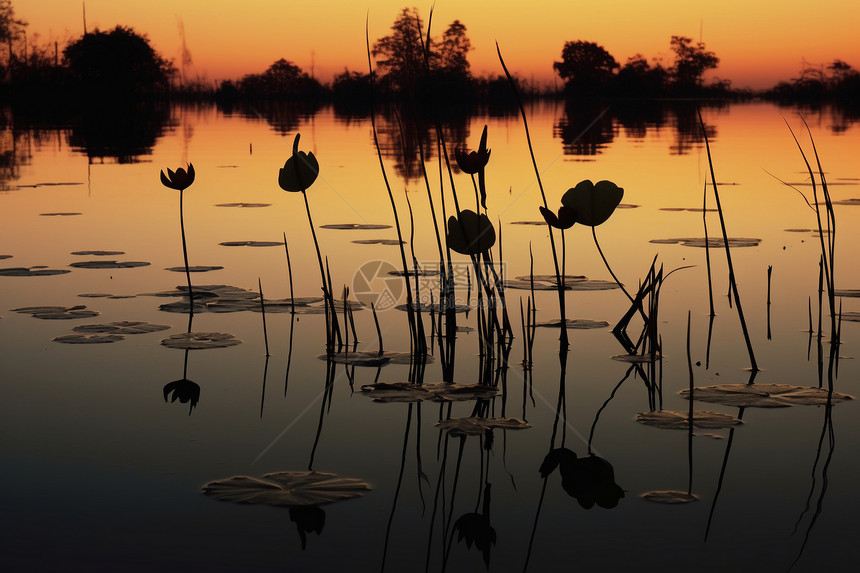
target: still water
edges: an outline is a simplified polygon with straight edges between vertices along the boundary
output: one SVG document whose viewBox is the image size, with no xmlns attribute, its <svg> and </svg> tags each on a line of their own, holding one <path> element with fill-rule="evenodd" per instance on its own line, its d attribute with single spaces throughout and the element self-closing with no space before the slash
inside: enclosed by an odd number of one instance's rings
<svg viewBox="0 0 860 573">
<path fill-rule="evenodd" d="M 652 240 L 704 237 L 701 207 L 710 170 L 694 107 L 590 108 L 543 102 L 527 109 L 534 152 L 549 205 L 555 210 L 563 193 L 581 180 L 611 180 L 624 189 L 622 207 L 595 232 L 617 277 L 634 293 L 655 258 L 669 276 L 661 290 L 658 327 L 663 352 L 648 381 L 611 357 L 625 352 L 609 331 L 631 305 L 619 289 L 568 292 L 567 317 L 607 321 L 609 327 L 571 331 L 566 373 L 560 370 L 557 328 L 536 328 L 533 369 L 524 371 L 520 301 L 526 306 L 529 290 L 506 289 L 514 339 L 506 368 L 494 365 L 489 379 L 500 391 L 486 404 L 485 417 L 521 419 L 531 427 L 457 438 L 436 427 L 438 420 L 471 416 L 476 401 L 380 403 L 360 391 L 373 382 L 406 382 L 409 364 L 349 368 L 326 364 L 324 315 L 266 312 L 266 338 L 259 311 L 194 313 L 193 331 L 233 334 L 241 345 L 185 352 L 160 343 L 188 328 L 188 314 L 159 310 L 180 298 L 150 296 L 185 284 L 182 255 L 178 193 L 159 184 L 159 171 L 193 163 L 197 180 L 183 193 L 189 264 L 224 268 L 191 274 L 196 286 L 225 285 L 264 293 L 267 300 L 291 297 L 283 238 L 287 236 L 295 297 L 320 295 L 318 265 L 301 194 L 281 191 L 277 180 L 296 133 L 320 162 L 320 176 L 307 193 L 321 250 L 329 262 L 335 294 L 350 285 L 352 298 L 386 293 L 390 302 L 405 303 L 401 282 L 375 270 L 401 266 L 398 246 L 353 242 L 396 238 L 395 229 L 346 230 L 323 227 L 340 224 L 395 224 L 367 118 L 328 108 L 298 113 L 272 107 L 225 111 L 203 105 L 37 124 L 6 111 L 0 141 L 0 268 L 72 271 L 44 276 L 0 276 L 2 523 L 3 570 L 248 571 L 482 571 L 600 570 L 709 571 L 854 571 L 856 566 L 860 420 L 857 402 L 765 408 L 696 403 L 694 407 L 743 418 L 731 429 L 669 430 L 646 426 L 635 415 L 657 408 L 686 412 L 690 403 L 677 393 L 689 386 L 686 340 L 687 316 L 691 314 L 691 358 L 695 386 L 749 382 L 749 360 L 736 309 L 729 302 L 725 252 L 710 249 L 715 310 L 710 339 L 706 250 Z M 830 317 L 818 307 L 819 240 L 807 175 L 788 123 L 811 158 L 812 147 L 797 110 L 756 102 L 703 110 L 729 237 L 761 240 L 731 251 L 752 345 L 760 368 L 755 384 L 827 385 Z M 521 223 L 540 220 L 541 197 L 520 116 L 493 112 L 449 121 L 444 128 L 448 147 L 477 148 L 483 126 L 488 125 L 487 208 L 504 248 L 499 268 L 507 280 L 529 275 L 531 247 L 535 275 L 554 272 L 547 227 Z M 804 110 L 833 196 L 837 223 L 835 287 L 860 289 L 860 209 L 849 201 L 860 196 L 860 127 L 832 109 Z M 441 223 L 440 171 L 434 137 L 400 132 L 394 117 L 379 120 L 380 143 L 408 249 L 424 268 L 439 264 L 436 240 L 416 142 L 424 141 L 429 187 Z M 361 481 L 371 490 L 310 512 L 227 503 L 202 495 L 203 484 L 232 476 L 311 470 Z M 583 459 L 590 453 L 611 465 L 624 497 L 588 508 L 565 491 L 559 470 L 542 479 L 539 469 L 549 450 L 563 446 Z M 171 327 L 106 344 L 66 344 L 54 341 L 81 325 L 142 320 Z M 566 273 L 611 281 L 586 226 L 566 231 Z M 858 324 L 844 320 L 834 389 L 857 396 Z M 477 332 L 464 329 L 457 336 L 453 382 L 475 385 L 482 375 Z M 386 351 L 409 351 L 406 314 L 384 304 L 378 314 Z M 98 316 L 45 320 L 13 309 L 38 306 L 85 307 Z M 354 313 L 360 351 L 378 349 L 373 316 L 365 309 Z M 199 386 L 199 403 L 164 400 L 165 384 L 187 378 Z M 699 501 L 674 506 L 647 501 L 641 495 L 658 490 L 692 491 Z M 536 292 L 537 320 L 559 318 L 555 292 Z M 468 174 L 453 173 L 461 208 L 475 209 L 475 195 Z M 90 260 L 149 263 L 125 268 L 70 267 Z M 439 359 L 426 364 L 424 383 L 444 381 Z M 707 212 L 708 233 L 719 236 L 717 212 Z M 808 329 L 822 314 L 822 347 Z M 458 318 L 458 326 L 476 328 L 475 310 Z M 462 304 L 477 296 L 460 282 L 457 295 Z M 447 213 L 453 210 L 448 173 L 443 176 Z M 843 297 L 843 314 L 860 310 L 855 298 Z M 649 391 L 651 382 L 663 384 L 661 396 Z M 453 254 L 462 271 L 469 259 Z M 270 246 L 223 245 L 252 241 Z"/>
</svg>

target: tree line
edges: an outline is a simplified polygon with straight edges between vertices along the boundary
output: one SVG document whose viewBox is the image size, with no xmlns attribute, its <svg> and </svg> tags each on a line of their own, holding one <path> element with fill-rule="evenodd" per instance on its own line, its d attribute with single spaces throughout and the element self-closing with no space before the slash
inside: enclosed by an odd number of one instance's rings
<svg viewBox="0 0 860 573">
<path fill-rule="evenodd" d="M 372 97 L 402 101 L 508 101 L 512 97 L 504 76 L 476 78 L 471 71 L 469 57 L 472 47 L 465 24 L 455 19 L 437 37 L 429 36 L 417 8 L 403 8 L 392 25 L 389 34 L 372 42 L 371 53 L 376 65 L 373 74 L 345 69 L 325 85 L 288 59 L 278 59 L 264 71 L 214 85 L 203 78 L 187 79 L 174 62 L 158 54 L 145 35 L 123 26 L 83 34 L 60 48 L 56 42 L 43 44 L 25 35 L 26 23 L 16 18 L 11 0 L 0 0 L 0 42 L 8 49 L 0 51 L 0 99 L 34 101 L 62 94 L 64 99 L 135 99 L 157 97 L 219 98 L 225 100 L 290 100 L 365 103 Z M 728 80 L 715 79 L 706 84 L 704 74 L 717 68 L 720 59 L 702 43 L 683 36 L 672 36 L 669 44 L 674 57 L 670 63 L 636 54 L 622 65 L 606 49 L 595 42 L 580 40 L 566 42 L 553 68 L 564 83 L 562 94 L 567 98 L 628 98 L 725 97 L 739 95 Z M 775 98 L 812 100 L 838 96 L 856 101 L 860 90 L 860 74 L 846 63 L 838 59 L 826 67 L 806 67 L 797 78 L 782 82 L 764 94 Z M 517 80 L 524 95 L 537 95 L 540 91 L 521 78 Z"/>
</svg>

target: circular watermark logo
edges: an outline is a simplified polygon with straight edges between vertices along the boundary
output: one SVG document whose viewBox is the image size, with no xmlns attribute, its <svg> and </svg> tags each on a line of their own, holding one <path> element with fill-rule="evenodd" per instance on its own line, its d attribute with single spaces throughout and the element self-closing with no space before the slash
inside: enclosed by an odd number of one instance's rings
<svg viewBox="0 0 860 573">
<path fill-rule="evenodd" d="M 383 311 L 394 307 L 398 302 L 404 290 L 403 277 L 398 275 L 397 268 L 388 261 L 374 260 L 362 264 L 355 273 L 352 282 L 352 291 L 360 303 L 369 308 L 372 304 L 377 311 Z"/>
</svg>

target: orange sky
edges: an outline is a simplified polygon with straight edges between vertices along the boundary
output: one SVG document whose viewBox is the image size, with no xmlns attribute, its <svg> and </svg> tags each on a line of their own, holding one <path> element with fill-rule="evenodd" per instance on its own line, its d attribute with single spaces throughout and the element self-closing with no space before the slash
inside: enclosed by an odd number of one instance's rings
<svg viewBox="0 0 860 573">
<path fill-rule="evenodd" d="M 669 39 L 671 35 L 700 36 L 722 61 L 714 75 L 732 80 L 736 87 L 764 88 L 797 75 L 805 60 L 809 65 L 827 64 L 838 58 L 860 69 L 860 3 L 856 0 L 729 0 L 707 1 L 683 0 L 520 0 L 437 0 L 433 28 L 439 34 L 454 18 L 464 22 L 475 49 L 470 56 L 474 74 L 500 73 L 493 43 L 498 40 L 510 69 L 524 77 L 553 82 L 552 62 L 559 58 L 565 40 L 588 40 L 602 45 L 621 63 L 639 51 L 648 58 L 662 57 L 670 63 Z M 369 10 L 371 40 L 385 35 L 401 8 L 415 3 L 408 0 L 238 0 L 86 0 L 86 19 L 89 30 L 125 25 L 147 34 L 161 54 L 178 62 L 181 51 L 180 22 L 184 28 L 187 47 L 194 60 L 189 73 L 213 80 L 234 79 L 248 73 L 260 73 L 281 56 L 310 71 L 313 62 L 315 76 L 325 82 L 345 67 L 365 72 L 364 19 Z M 16 15 L 29 23 L 28 36 L 39 34 L 42 40 L 61 41 L 83 33 L 83 2 L 72 0 L 15 0 Z M 418 5 L 425 19 L 431 5 Z"/>
</svg>

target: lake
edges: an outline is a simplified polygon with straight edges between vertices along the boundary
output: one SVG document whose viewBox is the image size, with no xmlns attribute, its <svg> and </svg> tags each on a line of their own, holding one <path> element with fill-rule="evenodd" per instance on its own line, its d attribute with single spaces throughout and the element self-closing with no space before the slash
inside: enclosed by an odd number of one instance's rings
<svg viewBox="0 0 860 573">
<path fill-rule="evenodd" d="M 750 341 L 760 370 L 751 379 L 749 355 L 729 283 L 725 251 L 664 241 L 696 238 L 721 237 L 706 151 L 693 104 L 573 105 L 546 101 L 526 107 L 531 140 L 550 210 L 557 210 L 563 194 L 582 180 L 610 180 L 625 190 L 620 207 L 594 231 L 612 270 L 633 296 L 655 260 L 665 275 L 648 340 L 659 341 L 661 357 L 635 365 L 611 357 L 627 354 L 611 330 L 632 305 L 605 268 L 588 226 L 576 225 L 565 233 L 566 273 L 605 282 L 605 289 L 566 292 L 567 318 L 601 321 L 594 329 L 569 329 L 570 352 L 560 361 L 558 328 L 534 328 L 533 365 L 525 368 L 521 306 L 531 306 L 528 276 L 554 273 L 548 228 L 541 221 L 541 196 L 520 115 L 496 110 L 444 118 L 447 149 L 477 148 L 484 124 L 488 129 L 487 213 L 496 231 L 495 268 L 509 284 L 505 294 L 514 338 L 506 362 L 498 352 L 489 364 L 480 353 L 476 277 L 468 257 L 452 252 L 457 303 L 473 307 L 457 317 L 456 353 L 443 355 L 429 313 L 423 313 L 430 356 L 422 368 L 394 358 L 380 366 L 348 366 L 327 361 L 319 266 L 301 193 L 283 192 L 277 181 L 297 134 L 320 163 L 320 174 L 306 195 L 336 297 L 349 286 L 358 345 L 353 351 L 378 351 L 373 300 L 386 352 L 411 350 L 403 280 L 386 272 L 403 268 L 395 228 L 345 229 L 330 226 L 395 224 L 368 117 L 327 106 L 307 111 L 267 105 L 224 110 L 205 104 L 37 121 L 6 110 L 0 129 L 0 343 L 2 347 L 2 560 L 7 571 L 74 569 L 140 571 L 430 571 L 655 570 L 854 571 L 858 557 L 860 404 L 827 391 L 858 395 L 856 299 L 860 276 L 854 250 L 860 242 L 860 125 L 833 108 L 799 110 L 756 101 L 702 109 L 728 237 L 758 239 L 730 248 Z M 453 213 L 452 177 L 461 209 L 476 209 L 476 194 L 469 174 L 440 168 L 434 131 L 383 113 L 378 136 L 409 260 L 432 272 L 440 263 L 427 186 L 441 225 L 440 172 L 447 216 Z M 832 347 L 827 296 L 819 306 L 819 262 L 822 250 L 809 176 L 789 125 L 818 173 L 800 110 L 808 124 L 833 198 L 837 235 L 832 262 L 842 319 L 840 347 Z M 191 274 L 192 290 L 213 295 L 194 306 L 193 332 L 230 334 L 241 342 L 230 347 L 182 351 L 161 342 L 189 330 L 178 191 L 161 185 L 159 172 L 193 163 L 196 179 L 182 194 L 189 265 L 222 268 Z M 686 418 L 691 371 L 695 387 L 734 384 L 773 390 L 775 384 L 812 388 L 811 397 L 777 399 L 768 406 L 694 400 L 694 407 L 736 419 L 690 431 Z M 210 481 L 275 473 L 299 483 L 283 487 L 307 501 L 275 508 L 219 501 L 201 492 Z M 113 343 L 69 344 L 69 334 L 91 338 L 98 325 L 123 321 L 162 325 L 122 334 Z M 439 421 L 474 416 L 523 426 L 450 433 Z M 560 317 L 553 278 L 534 298 L 538 322 Z M 679 429 L 658 428 L 636 419 L 659 409 L 681 412 Z M 425 384 L 400 401 L 369 385 L 411 381 Z M 690 503 L 656 503 L 642 495 L 667 490 L 696 495 Z M 421 303 L 438 302 L 438 275 L 418 279 Z M 483 393 L 454 395 L 441 384 L 484 385 Z M 239 495 L 275 486 L 244 480 Z M 635 345 L 644 327 L 636 315 L 628 332 Z M 715 318 L 710 319 L 707 256 L 710 260 Z M 427 184 L 420 168 L 419 141 L 424 144 Z M 259 287 L 267 302 L 264 332 Z M 295 316 L 285 299 L 298 297 Z M 291 287 L 283 241 L 289 247 Z"/>
</svg>

